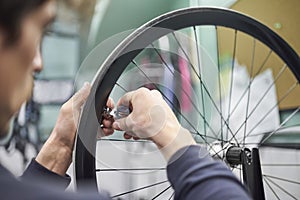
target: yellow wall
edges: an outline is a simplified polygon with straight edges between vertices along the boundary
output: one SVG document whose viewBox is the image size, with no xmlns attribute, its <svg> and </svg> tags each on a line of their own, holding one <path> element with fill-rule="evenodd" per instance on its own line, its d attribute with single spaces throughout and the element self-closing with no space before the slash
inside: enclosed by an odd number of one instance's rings
<svg viewBox="0 0 300 200">
<path fill-rule="evenodd" d="M 256 19 L 266 25 L 282 37 L 296 51 L 299 56 L 300 52 L 300 0 L 240 0 L 233 5 L 231 9 L 235 10 L 248 15 Z M 239 33 L 238 38 L 238 44 L 236 56 L 240 64 L 243 64 L 250 68 L 252 61 L 252 57 L 253 39 Z M 280 84 L 276 84 L 278 97 L 279 98 L 285 95 L 288 88 L 296 81 L 291 73 L 286 72 L 279 80 Z M 222 53 L 232 53 L 233 39 L 233 33 L 227 30 L 225 30 L 219 34 L 219 41 L 223 41 L 220 45 L 220 49 Z M 300 106 L 300 87 L 297 87 L 288 98 L 283 101 L 280 105 L 280 109 L 285 109 L 294 108 Z M 254 69 L 254 74 L 268 54 L 268 50 L 264 49 L 261 44 L 257 43 L 256 47 Z M 278 58 L 272 55 L 271 59 L 267 63 L 268 67 L 272 68 L 274 76 L 276 76 L 283 65 Z M 277 29 L 273 26 L 276 22 L 281 24 L 281 28 Z"/>
<path fill-rule="evenodd" d="M 300 51 L 300 0 L 240 0 L 232 6 L 232 9 L 245 13 L 257 19 L 277 33 L 287 41 L 299 55 Z M 274 24 L 278 22 L 281 23 L 282 27 L 281 29 L 274 29 Z"/>
</svg>

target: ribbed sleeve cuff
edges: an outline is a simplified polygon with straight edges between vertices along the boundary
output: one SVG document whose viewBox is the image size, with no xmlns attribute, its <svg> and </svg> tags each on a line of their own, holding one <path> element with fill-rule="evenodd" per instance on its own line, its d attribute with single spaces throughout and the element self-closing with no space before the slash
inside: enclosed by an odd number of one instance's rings
<svg viewBox="0 0 300 200">
<path fill-rule="evenodd" d="M 20 178 L 21 181 L 36 181 L 40 183 L 46 182 L 44 183 L 47 184 L 53 184 L 55 187 L 60 188 L 63 190 L 65 190 L 70 183 L 71 182 L 71 178 L 67 174 L 64 176 L 59 175 L 49 170 L 43 166 L 38 163 L 34 158 L 31 162 L 23 174 Z"/>
</svg>

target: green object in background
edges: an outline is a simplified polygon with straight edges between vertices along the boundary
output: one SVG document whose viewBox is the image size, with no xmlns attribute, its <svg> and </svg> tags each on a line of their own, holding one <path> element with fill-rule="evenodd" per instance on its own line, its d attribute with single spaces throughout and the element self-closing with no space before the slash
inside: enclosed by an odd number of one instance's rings
<svg viewBox="0 0 300 200">
<path fill-rule="evenodd" d="M 58 105 L 43 105 L 41 108 L 40 113 L 41 111 L 41 116 L 39 125 L 40 137 L 42 142 L 46 141 L 50 134 L 51 133 L 56 121 L 60 108 L 60 106 Z"/>
<path fill-rule="evenodd" d="M 293 116 L 283 125 L 287 127 L 290 126 L 294 126 L 299 125 L 300 127 L 300 113 L 299 111 L 293 115 Z M 280 121 L 283 122 L 296 110 L 290 109 L 292 110 L 285 110 L 280 112 Z"/>
<path fill-rule="evenodd" d="M 95 46 L 106 39 L 116 34 L 133 29 L 135 29 L 139 27 L 143 24 L 156 17 L 164 13 L 177 9 L 187 7 L 189 6 L 189 1 L 175 0 L 163 0 L 165 1 L 157 0 L 126 0 L 128 1 L 120 0 L 111 0 L 109 5 L 104 16 L 99 29 L 97 32 L 97 40 Z"/>
<path fill-rule="evenodd" d="M 274 146 L 286 148 L 300 148 L 300 112 L 295 109 L 290 109 L 292 110 L 288 110 L 280 111 L 280 123 L 284 123 L 282 129 L 275 133 L 269 133 L 272 135 L 265 141 L 264 146 L 266 146 L 270 145 Z M 263 140 L 265 139 L 264 137 Z"/>
</svg>

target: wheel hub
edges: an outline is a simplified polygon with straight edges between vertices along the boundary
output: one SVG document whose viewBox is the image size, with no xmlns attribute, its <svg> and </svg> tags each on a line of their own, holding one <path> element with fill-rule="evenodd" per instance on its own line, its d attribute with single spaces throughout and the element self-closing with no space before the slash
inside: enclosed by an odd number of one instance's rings
<svg viewBox="0 0 300 200">
<path fill-rule="evenodd" d="M 250 149 L 245 147 L 239 147 L 237 144 L 228 142 L 214 141 L 216 142 L 211 143 L 208 150 L 209 150 L 211 156 L 216 159 L 220 159 L 224 161 L 232 167 L 243 164 L 244 160 L 243 161 L 242 156 L 244 153 L 244 158 L 246 163 L 250 164 L 252 158 Z"/>
</svg>

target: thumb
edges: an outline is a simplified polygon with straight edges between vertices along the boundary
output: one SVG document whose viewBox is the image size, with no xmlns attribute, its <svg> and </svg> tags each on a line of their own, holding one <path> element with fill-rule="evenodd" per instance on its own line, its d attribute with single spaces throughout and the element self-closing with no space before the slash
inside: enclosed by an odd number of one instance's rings
<svg viewBox="0 0 300 200">
<path fill-rule="evenodd" d="M 87 82 L 85 82 L 83 86 L 80 90 L 76 92 L 74 96 L 72 97 L 73 107 L 76 109 L 80 109 L 87 99 L 88 95 L 89 96 L 91 88 L 91 85 Z"/>
<path fill-rule="evenodd" d="M 113 124 L 113 128 L 117 130 L 124 131 L 130 131 L 130 126 L 129 128 L 128 123 L 130 120 L 130 114 L 129 116 L 116 120 Z"/>
<path fill-rule="evenodd" d="M 133 128 L 133 123 L 132 123 L 130 115 L 127 117 L 116 120 L 113 124 L 113 128 L 120 131 L 125 131 L 124 138 L 126 139 L 130 139 L 132 136 L 135 140 L 140 139 L 140 137 L 136 135 L 136 134 L 132 128 Z"/>
</svg>

